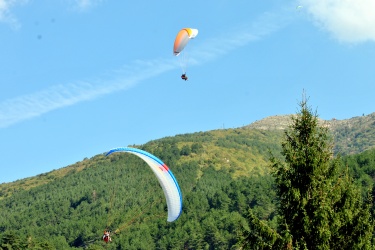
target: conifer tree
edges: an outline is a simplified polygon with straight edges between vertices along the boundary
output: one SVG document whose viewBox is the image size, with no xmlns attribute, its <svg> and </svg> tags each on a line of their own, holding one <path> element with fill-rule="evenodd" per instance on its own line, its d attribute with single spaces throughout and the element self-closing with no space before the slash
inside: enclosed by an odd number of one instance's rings
<svg viewBox="0 0 375 250">
<path fill-rule="evenodd" d="M 242 249 L 261 249 L 265 246 L 270 249 L 370 249 L 373 230 L 373 224 L 370 211 L 371 205 L 371 199 L 363 200 L 359 188 L 354 185 L 347 172 L 339 173 L 344 168 L 340 167 L 339 159 L 333 157 L 333 145 L 329 136 L 328 127 L 320 124 L 318 118 L 307 105 L 307 101 L 304 97 L 300 104 L 300 111 L 292 119 L 291 125 L 285 132 L 282 144 L 282 151 L 283 159 L 279 159 L 271 155 L 270 160 L 279 202 L 277 212 L 279 217 L 277 233 L 266 224 L 260 222 L 249 210 L 248 227 L 243 227 L 238 244 Z"/>
<path fill-rule="evenodd" d="M 328 127 L 319 124 L 318 118 L 307 105 L 307 101 L 305 97 L 300 104 L 300 111 L 297 115 L 292 117 L 292 122 L 289 129 L 285 131 L 285 136 L 282 145 L 282 154 L 285 158 L 284 162 L 271 156 L 272 167 L 280 203 L 278 210 L 280 231 L 291 235 L 291 242 L 294 249 L 370 249 L 371 245 L 372 230 L 373 230 L 370 211 L 370 202 L 364 202 L 361 197 L 360 192 L 353 184 L 347 173 L 339 173 L 340 168 L 338 158 L 333 159 L 333 145 L 329 137 Z"/>
</svg>

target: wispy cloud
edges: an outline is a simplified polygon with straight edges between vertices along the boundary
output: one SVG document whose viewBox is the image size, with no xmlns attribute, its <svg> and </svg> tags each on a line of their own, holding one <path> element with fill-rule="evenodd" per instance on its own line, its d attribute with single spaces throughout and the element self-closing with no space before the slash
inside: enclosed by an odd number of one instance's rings
<svg viewBox="0 0 375 250">
<path fill-rule="evenodd" d="M 29 1 L 31 0 L 0 0 L 0 23 L 5 23 L 11 26 L 12 28 L 17 29 L 21 27 L 21 23 L 13 13 L 12 10 L 13 9 L 18 6 L 23 6 L 31 2 Z M 69 2 L 70 3 L 66 3 L 75 10 L 81 11 L 85 11 L 97 6 L 98 5 L 104 1 L 105 0 L 65 0 Z"/>
<path fill-rule="evenodd" d="M 0 0 L 0 22 L 6 23 L 10 25 L 12 28 L 17 29 L 21 26 L 17 18 L 12 14 L 11 9 L 16 6 L 25 4 L 29 1 L 27 0 Z"/>
<path fill-rule="evenodd" d="M 176 57 L 169 59 L 139 60 L 124 66 L 123 68 L 113 71 L 112 77 L 91 81 L 84 81 L 53 86 L 44 90 L 10 99 L 0 102 L 0 128 L 5 128 L 28 119 L 40 116 L 48 112 L 76 104 L 85 101 L 92 100 L 101 96 L 110 94 L 121 90 L 125 90 L 142 82 L 142 81 L 179 67 Z M 283 19 L 270 13 L 266 13 L 259 19 L 252 23 L 243 25 L 232 31 L 227 31 L 225 35 L 200 42 L 194 41 L 197 44 L 201 43 L 201 46 L 194 46 L 194 50 L 190 51 L 191 57 L 188 62 L 195 65 L 204 64 L 252 42 L 259 40 L 281 28 L 285 23 Z"/>
<path fill-rule="evenodd" d="M 227 30 L 217 37 L 213 37 L 201 43 L 201 46 L 194 46 L 198 48 L 192 53 L 192 59 L 197 64 L 201 64 L 211 60 L 213 60 L 234 50 L 253 42 L 263 39 L 268 35 L 277 31 L 288 24 L 291 20 L 290 16 L 283 11 L 281 12 L 267 12 L 262 14 L 259 18 L 252 22 L 242 24 L 231 30 Z"/>
<path fill-rule="evenodd" d="M 73 0 L 74 7 L 79 10 L 82 11 L 88 10 L 89 9 L 99 4 L 104 0 Z"/>
<path fill-rule="evenodd" d="M 91 81 L 78 81 L 74 83 L 57 85 L 48 88 L 40 91 L 10 99 L 0 102 L 0 128 L 4 128 L 28 119 L 40 116 L 51 111 L 73 105 L 85 101 L 92 100 L 101 96 L 109 94 L 118 91 L 127 89 L 144 80 L 155 76 L 177 67 L 173 60 L 155 60 L 143 61 L 139 60 L 114 72 L 115 76 L 111 79 Z"/>
<path fill-rule="evenodd" d="M 300 0 L 300 3 L 303 7 L 304 11 L 307 11 L 318 25 L 332 34 L 337 39 L 342 42 L 355 43 L 369 41 L 375 41 L 375 0 Z"/>
</svg>

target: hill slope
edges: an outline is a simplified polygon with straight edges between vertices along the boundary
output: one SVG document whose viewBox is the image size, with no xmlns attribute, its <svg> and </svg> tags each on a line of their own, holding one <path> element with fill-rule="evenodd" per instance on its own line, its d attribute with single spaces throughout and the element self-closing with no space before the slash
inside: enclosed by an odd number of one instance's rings
<svg viewBox="0 0 375 250">
<path fill-rule="evenodd" d="M 264 119 L 242 128 L 209 131 L 174 136 L 152 141 L 139 147 L 158 156 L 171 168 L 179 183 L 184 197 L 184 207 L 182 216 L 174 223 L 166 223 L 166 207 L 161 189 L 152 173 L 140 159 L 128 154 L 117 154 L 107 157 L 101 154 L 61 169 L 15 182 L 0 185 L 0 208 L 3 212 L 0 221 L 0 232 L 3 238 L 14 237 L 29 246 L 45 244 L 43 249 L 66 249 L 85 246 L 91 249 L 100 249 L 104 247 L 100 239 L 103 229 L 107 226 L 120 231 L 114 238 L 113 248 L 132 249 L 184 248 L 191 249 L 228 249 L 236 243 L 235 230 L 244 218 L 246 210 L 250 207 L 258 217 L 267 220 L 272 226 L 274 218 L 275 195 L 267 168 L 269 150 L 277 155 L 281 150 L 280 144 L 283 134 L 283 130 L 288 123 L 289 116 L 277 116 Z M 335 140 L 336 150 L 341 149 L 347 154 L 352 154 L 374 146 L 375 122 L 375 114 L 341 121 L 322 121 L 330 127 Z M 363 167 L 363 172 L 371 177 L 362 179 L 370 184 L 373 172 L 373 165 Z M 361 156 L 358 161 L 362 164 L 356 167 L 358 173 L 364 162 L 374 162 Z M 364 156 L 370 159 L 374 153 L 370 153 Z M 350 158 L 350 162 L 357 162 L 356 158 Z"/>
<path fill-rule="evenodd" d="M 290 123 L 292 115 L 280 115 L 268 117 L 241 128 L 218 130 L 181 135 L 165 138 L 149 142 L 149 146 L 161 140 L 171 141 L 176 140 L 180 147 L 197 142 L 203 143 L 206 151 L 201 157 L 202 165 L 213 163 L 219 168 L 223 166 L 234 167 L 236 175 L 248 174 L 251 172 L 262 175 L 266 171 L 264 168 L 267 164 L 268 159 L 267 148 L 271 148 L 276 155 L 280 150 L 280 143 L 284 131 Z M 334 142 L 334 153 L 344 155 L 356 154 L 375 147 L 375 112 L 366 116 L 356 117 L 343 120 L 320 120 L 321 123 L 329 126 Z M 89 159 L 85 158 L 86 159 L 70 166 L 32 177 L 10 183 L 0 184 L 0 199 L 11 195 L 14 191 L 22 189 L 29 189 L 49 182 L 62 177 L 74 171 L 80 171 L 91 164 Z M 220 149 L 221 144 L 229 147 L 224 153 Z M 243 157 L 246 152 L 250 152 L 252 156 Z"/>
<path fill-rule="evenodd" d="M 7 231 L 6 237 L 22 236 L 20 242 L 28 237 L 35 240 L 31 244 L 38 244 L 43 239 L 47 239 L 48 248 L 66 249 L 78 247 L 103 247 L 100 237 L 105 227 L 109 227 L 114 231 L 120 232 L 114 237 L 113 245 L 120 249 L 162 249 L 173 248 L 202 249 L 206 248 L 217 249 L 227 249 L 237 242 L 235 230 L 239 222 L 244 220 L 244 214 L 250 205 L 261 218 L 273 219 L 274 201 L 275 194 L 271 195 L 271 182 L 265 170 L 267 162 L 264 156 L 269 147 L 276 149 L 273 139 L 279 135 L 270 132 L 239 129 L 227 131 L 219 130 L 165 138 L 142 145 L 143 149 L 156 155 L 170 166 L 182 190 L 184 203 L 183 214 L 175 223 L 166 223 L 166 206 L 161 188 L 147 165 L 137 157 L 124 153 L 117 153 L 107 157 L 100 155 L 68 167 L 64 176 L 58 177 L 48 183 L 24 190 L 19 189 L 0 201 L 0 208 L 3 212 L 0 221 L 0 232 Z M 55 173 L 51 172 L 42 177 L 47 179 Z"/>
<path fill-rule="evenodd" d="M 337 154 L 347 155 L 359 153 L 372 148 L 375 147 L 375 112 L 366 116 L 361 116 L 343 120 L 331 119 L 333 120 L 319 120 L 322 125 L 328 126 L 332 135 L 334 142 L 334 153 Z M 257 129 L 274 131 L 277 130 L 285 130 L 290 123 L 292 115 L 284 115 L 280 116 L 271 116 L 244 127 L 248 129 Z"/>
<path fill-rule="evenodd" d="M 267 171 L 265 167 L 268 163 L 268 148 L 277 154 L 280 150 L 280 142 L 282 131 L 274 131 L 252 130 L 241 128 L 236 129 L 217 130 L 206 132 L 201 132 L 190 134 L 179 135 L 172 137 L 168 137 L 149 142 L 143 146 L 149 151 L 155 151 L 156 156 L 161 157 L 164 155 L 165 147 L 169 147 L 170 144 L 175 144 L 179 151 L 185 149 L 185 154 L 189 153 L 188 148 L 194 145 L 200 145 L 200 153 L 182 157 L 180 161 L 187 162 L 194 159 L 199 162 L 200 167 L 211 166 L 215 166 L 215 169 L 230 168 L 233 176 L 250 175 L 248 174 L 262 175 Z M 24 189 L 27 190 L 56 180 L 73 173 L 82 171 L 84 169 L 93 165 L 93 160 L 102 155 L 98 155 L 90 159 L 87 159 L 64 168 L 14 182 L 0 185 L 0 199 L 10 196 L 15 191 Z M 168 165 L 172 165 L 167 156 L 164 160 Z"/>
</svg>

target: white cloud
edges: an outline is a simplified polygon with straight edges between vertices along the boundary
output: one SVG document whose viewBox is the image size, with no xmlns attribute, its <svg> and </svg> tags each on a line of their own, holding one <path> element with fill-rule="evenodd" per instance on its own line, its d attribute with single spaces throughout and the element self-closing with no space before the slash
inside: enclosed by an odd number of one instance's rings
<svg viewBox="0 0 375 250">
<path fill-rule="evenodd" d="M 115 78 L 90 82 L 84 81 L 62 85 L 58 85 L 36 92 L 0 102 L 0 128 L 4 128 L 25 120 L 40 116 L 51 111 L 76 104 L 80 102 L 91 100 L 104 95 L 129 88 L 143 80 L 147 79 L 176 67 L 175 62 L 171 60 L 167 61 L 159 60 L 151 60 L 149 61 L 138 61 L 115 72 Z"/>
<path fill-rule="evenodd" d="M 79 10 L 84 11 L 89 9 L 101 3 L 104 0 L 73 0 L 74 2 L 74 6 Z"/>
<path fill-rule="evenodd" d="M 79 82 L 61 85 L 57 85 L 40 91 L 0 102 L 0 128 L 5 128 L 28 119 L 40 116 L 48 112 L 85 101 L 92 100 L 101 96 L 127 89 L 145 80 L 179 67 L 178 60 L 172 58 L 167 60 L 162 59 L 148 60 L 140 60 L 125 66 L 121 69 L 114 71 L 111 75 L 114 77 L 92 81 Z M 254 22 L 249 25 L 245 25 L 231 32 L 228 31 L 225 36 L 217 37 L 201 42 L 201 46 L 194 46 L 195 50 L 190 50 L 190 56 L 189 63 L 197 65 L 205 63 L 216 59 L 221 56 L 250 43 L 261 39 L 279 29 L 284 24 L 279 17 L 269 14 L 264 14 L 260 19 Z"/>
<path fill-rule="evenodd" d="M 28 4 L 31 0 L 0 0 L 0 23 L 5 23 L 11 26 L 12 28 L 17 29 L 21 27 L 21 24 L 17 18 L 12 12 L 12 11 L 16 6 L 20 6 Z M 75 10 L 81 11 L 85 11 L 94 7 L 98 5 L 105 0 L 67 0 L 68 2 L 67 4 L 71 6 L 72 5 Z"/>
<path fill-rule="evenodd" d="M 332 34 L 337 39 L 342 42 L 355 43 L 369 41 L 375 41 L 375 0 L 299 0 L 300 3 L 304 10 L 310 14 L 318 25 Z"/>
<path fill-rule="evenodd" d="M 27 0 L 0 0 L 0 22 L 3 22 L 9 24 L 12 28 L 16 29 L 20 27 L 20 24 L 16 17 L 12 14 L 11 9 L 12 8 L 17 5 L 22 5 L 27 3 L 29 1 Z"/>
<path fill-rule="evenodd" d="M 207 61 L 216 59 L 219 56 L 224 55 L 228 53 L 233 50 L 237 49 L 250 43 L 255 42 L 262 39 L 266 36 L 275 32 L 285 26 L 290 21 L 288 16 L 283 12 L 277 14 L 270 12 L 266 12 L 253 22 L 244 24 L 232 30 L 229 30 L 221 35 L 220 37 L 215 37 L 208 39 L 204 42 L 201 42 L 202 45 L 195 50 L 195 53 L 191 53 L 192 58 L 197 60 L 196 64 L 204 63 Z"/>
</svg>

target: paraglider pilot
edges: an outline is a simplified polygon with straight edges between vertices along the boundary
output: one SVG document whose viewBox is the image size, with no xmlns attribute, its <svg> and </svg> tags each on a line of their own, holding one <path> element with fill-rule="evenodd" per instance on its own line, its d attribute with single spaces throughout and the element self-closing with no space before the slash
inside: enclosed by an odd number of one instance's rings
<svg viewBox="0 0 375 250">
<path fill-rule="evenodd" d="M 102 239 L 107 243 L 112 241 L 111 237 L 110 236 L 111 231 L 110 233 L 110 231 L 106 229 L 105 231 L 104 229 L 104 233 Z"/>
<path fill-rule="evenodd" d="M 185 73 L 181 75 L 181 79 L 187 81 L 188 80 L 188 76 L 187 78 L 186 73 Z"/>
</svg>

